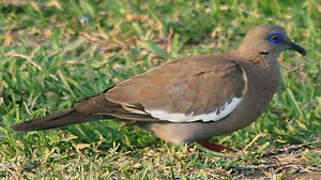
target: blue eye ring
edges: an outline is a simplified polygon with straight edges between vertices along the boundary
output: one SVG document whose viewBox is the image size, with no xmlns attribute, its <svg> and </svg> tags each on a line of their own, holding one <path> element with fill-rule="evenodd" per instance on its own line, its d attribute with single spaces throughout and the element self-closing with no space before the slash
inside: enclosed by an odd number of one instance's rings
<svg viewBox="0 0 321 180">
<path fill-rule="evenodd" d="M 268 40 L 274 44 L 278 44 L 282 42 L 283 40 L 282 35 L 279 33 L 275 33 L 271 34 L 268 38 Z"/>
</svg>

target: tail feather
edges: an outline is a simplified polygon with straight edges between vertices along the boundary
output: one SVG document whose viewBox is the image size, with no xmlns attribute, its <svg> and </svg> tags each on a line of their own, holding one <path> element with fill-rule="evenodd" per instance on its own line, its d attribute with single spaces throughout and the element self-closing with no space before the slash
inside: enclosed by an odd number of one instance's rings
<svg viewBox="0 0 321 180">
<path fill-rule="evenodd" d="M 55 113 L 42 117 L 27 121 L 11 126 L 12 129 L 18 131 L 33 131 L 42 130 L 61 127 L 101 119 L 107 119 L 105 118 L 114 119 L 122 119 L 140 121 L 150 121 L 154 120 L 151 116 L 138 114 L 128 111 L 122 107 L 122 104 L 114 103 L 106 99 L 104 94 L 99 94 L 101 95 L 94 96 L 73 104 L 72 108 L 71 108 Z"/>
<path fill-rule="evenodd" d="M 88 116 L 81 113 L 72 108 L 43 117 L 39 118 L 38 118 L 20 123 L 15 125 L 11 126 L 12 129 L 18 131 L 32 131 L 43 130 L 52 128 L 56 128 L 74 124 L 76 124 L 90 121 L 97 120 L 99 117 Z"/>
</svg>

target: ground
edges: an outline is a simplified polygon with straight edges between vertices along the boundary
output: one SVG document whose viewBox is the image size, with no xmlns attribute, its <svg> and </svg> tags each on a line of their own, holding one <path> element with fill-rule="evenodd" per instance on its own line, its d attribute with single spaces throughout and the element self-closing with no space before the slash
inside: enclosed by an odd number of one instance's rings
<svg viewBox="0 0 321 180">
<path fill-rule="evenodd" d="M 51 179 L 236 179 L 318 179 L 321 174 L 321 49 L 321 4 L 319 0 L 301 1 L 218 1 L 162 0 L 146 1 L 141 0 L 107 1 L 90 0 L 78 1 L 0 1 L 0 175 L 2 179 L 40 179 L 44 177 Z M 284 27 L 291 39 L 307 49 L 308 55 L 304 57 L 294 52 L 285 52 L 280 58 L 282 81 L 278 92 L 264 114 L 254 123 L 245 129 L 211 139 L 210 141 L 233 148 L 230 152 L 214 153 L 196 144 L 176 146 L 160 140 L 151 133 L 113 120 L 100 121 L 48 131 L 22 133 L 11 130 L 10 125 L 67 108 L 77 101 L 99 93 L 121 81 L 164 63 L 180 58 L 191 56 L 221 52 L 237 47 L 245 34 L 250 28 L 263 23 L 275 24 Z"/>
</svg>

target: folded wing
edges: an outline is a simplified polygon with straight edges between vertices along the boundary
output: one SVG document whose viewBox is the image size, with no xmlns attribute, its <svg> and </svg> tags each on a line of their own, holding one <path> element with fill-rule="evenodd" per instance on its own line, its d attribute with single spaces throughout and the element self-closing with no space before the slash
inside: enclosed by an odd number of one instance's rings
<svg viewBox="0 0 321 180">
<path fill-rule="evenodd" d="M 124 109 L 130 113 L 153 118 L 160 121 L 182 122 L 205 121 L 203 122 L 217 121 L 227 116 L 235 110 L 241 102 L 246 89 L 246 74 L 236 61 L 231 60 L 219 55 L 215 56 L 200 56 L 168 63 L 141 75 L 135 77 L 123 82 L 106 92 L 105 96 L 107 100 L 117 104 L 121 104 Z"/>
</svg>

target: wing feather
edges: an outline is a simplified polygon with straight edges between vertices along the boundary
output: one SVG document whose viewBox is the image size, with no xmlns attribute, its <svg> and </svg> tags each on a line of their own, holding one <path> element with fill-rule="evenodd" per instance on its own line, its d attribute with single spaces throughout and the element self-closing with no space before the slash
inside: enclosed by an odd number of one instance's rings
<svg viewBox="0 0 321 180">
<path fill-rule="evenodd" d="M 226 58 L 220 54 L 213 56 L 201 56 L 180 60 L 165 64 L 148 72 L 136 76 L 117 85 L 105 93 L 105 98 L 114 103 L 121 104 L 124 109 L 130 113 L 154 118 L 159 121 L 182 122 L 204 121 L 205 122 L 220 120 L 232 113 L 240 104 L 243 96 L 247 87 L 247 81 L 245 72 L 236 61 Z"/>
</svg>

